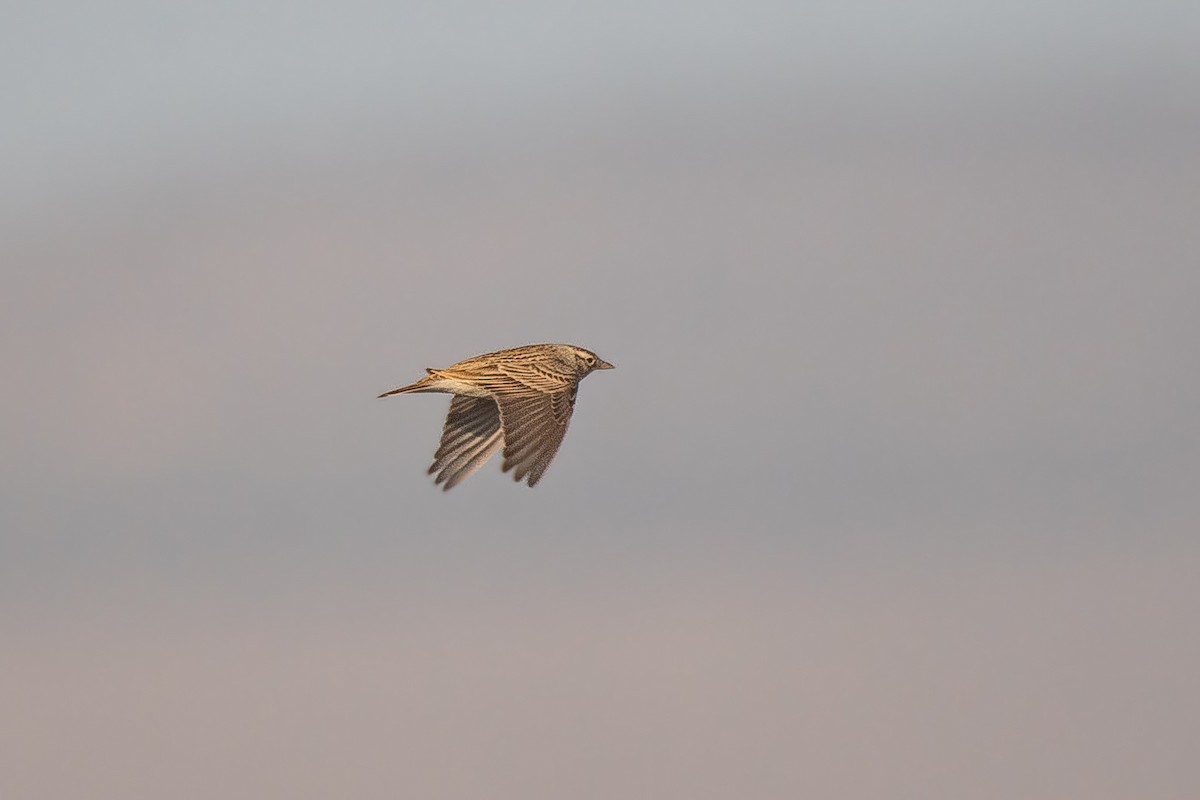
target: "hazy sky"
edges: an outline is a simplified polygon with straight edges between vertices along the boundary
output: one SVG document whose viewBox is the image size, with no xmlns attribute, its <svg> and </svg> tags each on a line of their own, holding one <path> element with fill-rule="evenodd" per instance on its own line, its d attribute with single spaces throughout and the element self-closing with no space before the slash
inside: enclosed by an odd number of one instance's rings
<svg viewBox="0 0 1200 800">
<path fill-rule="evenodd" d="M 403 3 L 281 4 L 29 3 L 6 14 L 0 40 L 0 440 L 0 795 L 7 797 L 490 797 L 1187 798 L 1200 792 L 1199 638 L 1200 406 L 1200 9 L 1190 2 L 861 3 Z M 375 401 L 377 393 L 474 353 L 535 341 L 568 341 L 591 348 L 618 367 L 585 380 L 567 441 L 539 487 L 517 486 L 492 463 L 448 495 L 426 477 L 447 401 L 430 395 Z"/>
</svg>

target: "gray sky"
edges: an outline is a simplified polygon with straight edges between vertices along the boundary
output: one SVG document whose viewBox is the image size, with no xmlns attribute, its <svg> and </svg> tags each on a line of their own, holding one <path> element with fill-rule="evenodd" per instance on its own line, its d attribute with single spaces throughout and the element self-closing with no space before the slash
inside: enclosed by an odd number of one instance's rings
<svg viewBox="0 0 1200 800">
<path fill-rule="evenodd" d="M 0 360 L 0 622 L 7 640 L 0 691 L 0 794 L 6 797 L 845 797 L 1193 797 L 1197 790 L 1198 559 L 1200 264 L 1200 12 L 1190 3 L 551 4 L 207 4 L 195 7 L 26 3 L 0 29 Z M 537 490 L 515 485 L 493 463 L 447 496 L 425 476 L 445 409 L 444 397 L 373 398 L 380 391 L 477 352 L 548 339 L 589 346 L 619 367 L 586 380 L 565 446 Z"/>
</svg>

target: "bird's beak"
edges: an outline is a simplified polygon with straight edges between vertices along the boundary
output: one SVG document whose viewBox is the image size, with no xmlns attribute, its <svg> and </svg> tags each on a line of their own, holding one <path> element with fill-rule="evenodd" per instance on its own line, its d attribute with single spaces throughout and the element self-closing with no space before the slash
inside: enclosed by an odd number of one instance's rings
<svg viewBox="0 0 1200 800">
<path fill-rule="evenodd" d="M 615 366 L 601 359 L 597 359 L 597 363 L 594 369 L 613 369 Z"/>
</svg>

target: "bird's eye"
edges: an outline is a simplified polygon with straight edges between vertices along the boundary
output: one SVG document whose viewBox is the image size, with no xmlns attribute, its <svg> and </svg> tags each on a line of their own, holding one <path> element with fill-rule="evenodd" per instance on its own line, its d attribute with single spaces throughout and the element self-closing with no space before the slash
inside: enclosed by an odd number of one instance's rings
<svg viewBox="0 0 1200 800">
<path fill-rule="evenodd" d="M 587 364 L 591 365 L 595 363 L 595 358 L 589 355 L 589 356 L 584 357 Z"/>
</svg>

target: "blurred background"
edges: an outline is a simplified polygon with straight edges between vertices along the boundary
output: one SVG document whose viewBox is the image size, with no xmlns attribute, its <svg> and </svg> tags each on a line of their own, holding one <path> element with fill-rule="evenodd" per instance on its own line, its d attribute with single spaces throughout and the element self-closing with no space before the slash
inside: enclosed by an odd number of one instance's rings
<svg viewBox="0 0 1200 800">
<path fill-rule="evenodd" d="M 1182 2 L 622 2 L 83 3 L 66 0 L 10 8 L 0 35 L 0 631 L 0 794 L 7 798 L 795 798 L 1185 798 L 1200 793 L 1200 587 L 1200 369 L 1200 5 Z M 532 491 L 490 465 L 446 495 L 426 475 L 446 408 L 443 396 L 374 399 L 379 392 L 476 353 L 542 340 L 582 344 L 618 366 L 584 381 L 569 437 L 543 482 Z"/>
</svg>

